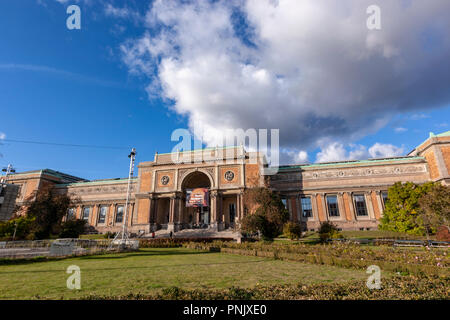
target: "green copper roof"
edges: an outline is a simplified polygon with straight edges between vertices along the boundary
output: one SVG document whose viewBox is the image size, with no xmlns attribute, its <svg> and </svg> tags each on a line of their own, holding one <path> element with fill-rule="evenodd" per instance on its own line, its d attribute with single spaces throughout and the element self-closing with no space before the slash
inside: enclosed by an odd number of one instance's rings
<svg viewBox="0 0 450 320">
<path fill-rule="evenodd" d="M 80 186 L 99 185 L 109 184 L 113 184 L 126 183 L 128 180 L 128 178 L 118 178 L 114 179 L 106 179 L 90 181 L 83 182 L 79 182 L 63 184 L 59 184 L 54 187 Z M 136 177 L 132 177 L 132 180 L 136 180 L 138 178 Z"/>
<path fill-rule="evenodd" d="M 450 136 L 450 131 L 446 131 L 448 132 L 444 132 L 436 135 L 432 132 L 429 133 L 429 137 L 431 138 L 432 137 L 439 137 Z"/>
<path fill-rule="evenodd" d="M 338 166 L 343 165 L 366 164 L 372 165 L 383 164 L 394 161 L 402 161 L 421 160 L 425 159 L 422 157 L 399 157 L 395 158 L 372 159 L 364 160 L 353 160 L 341 162 L 318 163 L 314 164 L 309 164 L 289 166 L 280 166 L 279 169 L 281 171 L 286 170 L 297 169 L 312 168 L 317 167 Z"/>
</svg>

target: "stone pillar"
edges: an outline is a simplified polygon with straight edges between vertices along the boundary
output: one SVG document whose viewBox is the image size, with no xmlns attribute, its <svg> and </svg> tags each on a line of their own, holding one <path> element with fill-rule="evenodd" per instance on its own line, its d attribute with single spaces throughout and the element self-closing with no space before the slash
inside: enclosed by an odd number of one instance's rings
<svg viewBox="0 0 450 320">
<path fill-rule="evenodd" d="M 97 214 L 98 210 L 97 205 L 93 205 L 92 207 L 92 211 L 91 224 L 93 226 L 97 226 Z"/>
<path fill-rule="evenodd" d="M 328 221 L 328 215 L 326 206 L 326 202 L 325 197 L 326 197 L 325 193 L 319 193 L 319 199 L 318 203 L 319 211 L 319 221 Z M 320 219 L 320 211 L 322 212 L 322 216 L 323 220 Z"/>
<path fill-rule="evenodd" d="M 177 231 L 175 225 L 174 220 L 175 222 L 176 203 L 176 195 L 173 195 L 170 197 L 169 214 L 168 231 L 172 231 L 175 232 Z"/>
<path fill-rule="evenodd" d="M 351 192 L 346 192 L 347 198 L 348 199 L 348 203 L 347 203 L 349 208 L 351 219 L 350 221 L 356 221 L 357 219 L 353 202 L 353 197 Z"/>
<path fill-rule="evenodd" d="M 370 191 L 366 192 L 364 194 L 367 206 L 368 213 L 369 217 L 371 220 L 375 219 L 374 210 L 372 202 L 371 195 Z"/>
<path fill-rule="evenodd" d="M 319 221 L 319 216 L 317 204 L 316 193 L 312 194 L 311 195 L 312 213 L 312 217 L 314 221 Z M 303 216 L 302 215 L 302 220 L 306 221 L 309 219 L 303 218 Z"/>
<path fill-rule="evenodd" d="M 346 220 L 346 214 L 345 207 L 343 199 L 343 192 L 338 192 L 337 197 L 338 204 L 338 208 L 340 216 L 340 220 Z"/>
<path fill-rule="evenodd" d="M 183 222 L 184 205 L 183 196 L 181 193 L 178 198 L 178 209 L 177 220 L 176 220 L 180 226 Z"/>
<path fill-rule="evenodd" d="M 381 219 L 383 216 L 384 211 L 384 207 L 382 201 L 382 196 L 381 191 L 376 191 L 376 198 L 379 210 L 380 216 Z"/>
<path fill-rule="evenodd" d="M 240 217 L 240 194 L 237 194 L 236 197 L 236 219 L 239 223 Z M 232 223 L 231 219 L 230 222 L 231 223 Z"/>
<path fill-rule="evenodd" d="M 155 223 L 155 212 L 156 202 L 156 198 L 152 193 L 149 198 L 150 198 L 149 214 L 148 219 L 148 223 L 153 224 L 151 223 Z"/>
</svg>

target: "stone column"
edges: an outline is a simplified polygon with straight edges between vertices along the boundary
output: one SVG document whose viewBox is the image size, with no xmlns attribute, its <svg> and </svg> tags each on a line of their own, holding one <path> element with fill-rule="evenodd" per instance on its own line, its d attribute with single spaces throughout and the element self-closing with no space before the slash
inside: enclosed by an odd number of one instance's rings
<svg viewBox="0 0 450 320">
<path fill-rule="evenodd" d="M 183 222 L 184 204 L 183 198 L 183 194 L 180 194 L 178 198 L 178 209 L 177 221 L 180 226 Z"/>
<path fill-rule="evenodd" d="M 365 199 L 366 201 L 369 218 L 372 220 L 375 219 L 374 210 L 371 197 L 371 192 L 369 191 L 365 192 L 364 193 Z"/>
<path fill-rule="evenodd" d="M 323 215 L 324 220 L 322 221 L 327 221 L 329 220 L 328 217 L 326 202 L 326 194 L 324 193 L 320 193 L 317 195 L 320 195 L 320 203 L 317 205 L 321 208 Z M 319 215 L 319 219 L 320 221 L 320 217 Z"/>
<path fill-rule="evenodd" d="M 343 192 L 338 192 L 337 198 L 338 202 L 338 207 L 340 216 L 340 220 L 346 220 L 346 214 L 343 197 Z"/>
<path fill-rule="evenodd" d="M 169 215 L 169 223 L 174 223 L 175 215 L 175 196 L 171 196 L 170 198 Z"/>
<path fill-rule="evenodd" d="M 384 207 L 382 202 L 382 198 L 381 191 L 376 191 L 376 198 L 380 214 L 380 218 L 384 217 L 383 216 L 384 211 Z"/>
<path fill-rule="evenodd" d="M 351 192 L 346 192 L 348 196 L 348 203 L 351 215 L 352 221 L 356 221 L 357 220 L 357 216 L 356 215 L 354 206 L 353 197 Z"/>
<path fill-rule="evenodd" d="M 237 194 L 236 197 L 236 218 L 238 219 L 236 219 L 239 223 L 240 217 L 240 194 Z M 229 222 L 232 223 L 232 221 Z"/>
<path fill-rule="evenodd" d="M 173 194 L 170 198 L 169 213 L 168 231 L 172 231 L 175 232 L 177 231 L 175 225 L 174 221 L 175 221 L 176 200 L 176 196 L 174 195 Z"/>
<path fill-rule="evenodd" d="M 150 194 L 149 199 L 150 199 L 149 214 L 148 219 L 148 223 L 153 224 L 151 223 L 155 223 L 155 213 L 156 201 L 156 197 L 152 194 Z"/>
<path fill-rule="evenodd" d="M 319 216 L 317 204 L 316 193 L 310 195 L 311 199 L 312 209 L 312 217 L 314 221 L 319 221 Z M 305 221 L 309 220 L 307 218 L 303 218 L 303 216 L 302 215 L 302 219 Z"/>
</svg>

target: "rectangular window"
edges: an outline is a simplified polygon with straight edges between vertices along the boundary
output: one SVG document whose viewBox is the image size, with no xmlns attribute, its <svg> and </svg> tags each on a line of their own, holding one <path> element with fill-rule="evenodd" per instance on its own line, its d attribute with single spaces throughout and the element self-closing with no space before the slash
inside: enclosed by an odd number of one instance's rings
<svg viewBox="0 0 450 320">
<path fill-rule="evenodd" d="M 357 216 L 366 216 L 368 215 L 366 205 L 365 199 L 364 195 L 353 195 L 355 206 Z"/>
<path fill-rule="evenodd" d="M 101 205 L 99 214 L 98 219 L 98 223 L 101 224 L 105 223 L 108 207 L 106 206 L 102 206 Z"/>
<path fill-rule="evenodd" d="M 287 209 L 287 199 L 286 198 L 282 198 L 281 200 L 285 208 Z"/>
<path fill-rule="evenodd" d="M 88 222 L 89 218 L 90 212 L 90 207 L 84 207 L 83 210 L 83 220 L 87 220 Z"/>
<path fill-rule="evenodd" d="M 69 208 L 68 211 L 67 216 L 67 220 L 70 220 L 75 219 L 75 209 L 73 208 Z"/>
<path fill-rule="evenodd" d="M 382 196 L 384 207 L 387 203 L 388 201 L 388 192 L 382 192 Z"/>
<path fill-rule="evenodd" d="M 340 216 L 338 206 L 337 196 L 333 195 L 329 196 L 326 196 L 327 201 L 328 211 L 330 217 L 338 217 Z"/>
<path fill-rule="evenodd" d="M 302 216 L 306 218 L 311 217 L 312 217 L 312 207 L 311 198 L 309 197 L 301 197 L 301 204 L 302 212 Z"/>
<path fill-rule="evenodd" d="M 118 207 L 117 205 L 116 213 L 115 222 L 118 223 L 122 223 L 123 221 L 124 207 L 123 205 L 119 205 Z"/>
</svg>

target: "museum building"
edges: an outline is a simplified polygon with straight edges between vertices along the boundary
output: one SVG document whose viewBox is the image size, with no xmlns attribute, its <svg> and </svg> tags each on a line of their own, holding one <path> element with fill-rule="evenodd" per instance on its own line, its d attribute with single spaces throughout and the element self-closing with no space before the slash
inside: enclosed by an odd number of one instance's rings
<svg viewBox="0 0 450 320">
<path fill-rule="evenodd" d="M 399 181 L 421 183 L 432 181 L 450 185 L 450 131 L 436 135 L 430 133 L 430 137 L 406 156 L 400 157 L 281 166 L 275 174 L 271 172 L 262 153 L 248 152 L 242 147 L 209 148 L 198 150 L 161 154 L 156 153 L 153 161 L 139 163 L 137 176 L 131 179 L 127 224 L 130 231 L 137 234 L 143 234 L 162 229 L 176 232 L 183 229 L 207 228 L 216 231 L 229 230 L 238 226 L 240 221 L 247 212 L 244 199 L 244 191 L 248 188 L 265 185 L 280 193 L 292 221 L 301 223 L 305 230 L 316 230 L 322 221 L 331 221 L 343 230 L 365 230 L 376 229 L 383 212 L 389 187 Z M 21 206 L 41 188 L 51 186 L 56 192 L 65 193 L 77 200 L 77 205 L 69 209 L 68 218 L 86 219 L 91 227 L 102 233 L 118 231 L 124 222 L 128 179 L 107 179 L 90 181 L 48 169 L 11 174 L 3 178 L 4 190 L 8 190 L 7 185 L 17 185 L 15 205 Z"/>
</svg>

